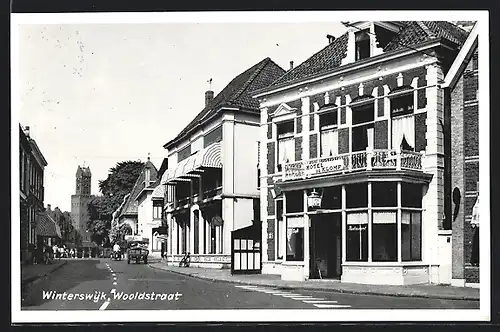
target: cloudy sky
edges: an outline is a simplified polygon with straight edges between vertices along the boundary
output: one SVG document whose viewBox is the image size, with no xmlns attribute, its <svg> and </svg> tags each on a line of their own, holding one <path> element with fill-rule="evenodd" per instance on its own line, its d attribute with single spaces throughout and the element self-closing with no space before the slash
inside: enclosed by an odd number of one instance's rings
<svg viewBox="0 0 500 332">
<path fill-rule="evenodd" d="M 146 160 L 149 152 L 153 163 L 159 167 L 166 153 L 162 146 L 176 135 L 204 107 L 204 93 L 208 87 L 207 79 L 213 78 L 212 88 L 217 94 L 232 78 L 268 56 L 286 70 L 291 60 L 297 65 L 328 44 L 326 34 L 338 36 L 346 30 L 339 22 L 321 23 L 222 23 L 88 24 L 51 24 L 21 25 L 19 29 L 19 87 L 20 109 L 18 115 L 21 126 L 30 126 L 31 135 L 36 141 L 48 162 L 45 172 L 45 203 L 70 211 L 70 196 L 75 193 L 75 175 L 78 165 L 89 165 L 92 173 L 92 194 L 98 194 L 98 181 L 106 178 L 109 169 L 119 161 L 132 160 Z"/>
</svg>

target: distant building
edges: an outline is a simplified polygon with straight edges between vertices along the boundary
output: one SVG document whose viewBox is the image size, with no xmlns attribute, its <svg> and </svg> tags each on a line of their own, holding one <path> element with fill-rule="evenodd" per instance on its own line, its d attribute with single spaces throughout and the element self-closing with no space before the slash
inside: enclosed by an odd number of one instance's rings
<svg viewBox="0 0 500 332">
<path fill-rule="evenodd" d="M 36 142 L 30 135 L 30 129 L 28 126 L 24 127 L 19 126 L 20 143 L 19 152 L 20 188 L 20 213 L 21 235 L 21 261 L 25 263 L 30 261 L 35 247 L 41 248 L 45 244 L 51 244 L 53 238 L 60 238 L 60 231 L 54 221 L 45 213 L 44 200 L 44 170 L 48 163 L 43 155 Z"/>
<path fill-rule="evenodd" d="M 79 232 L 83 243 L 90 243 L 91 239 L 91 234 L 86 227 L 90 217 L 88 211 L 88 204 L 94 197 L 91 193 L 91 179 L 92 175 L 89 167 L 84 167 L 78 166 L 76 174 L 76 189 L 75 194 L 71 196 L 71 217 L 74 224 L 74 228 Z"/>
</svg>

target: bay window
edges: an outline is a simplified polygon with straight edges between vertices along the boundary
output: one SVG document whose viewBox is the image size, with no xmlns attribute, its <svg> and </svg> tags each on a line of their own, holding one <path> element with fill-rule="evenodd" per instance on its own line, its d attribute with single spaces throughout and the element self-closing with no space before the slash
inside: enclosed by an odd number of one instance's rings
<svg viewBox="0 0 500 332">
<path fill-rule="evenodd" d="M 282 201 L 281 199 L 276 201 L 276 229 L 275 233 L 276 243 L 276 259 L 283 259 L 283 255 L 282 244 L 284 243 L 285 239 L 285 234 L 283 226 L 284 221 L 283 218 L 283 199 Z"/>
<path fill-rule="evenodd" d="M 320 152 L 322 157 L 330 156 L 334 156 L 338 154 L 338 143 L 337 120 L 337 111 L 330 111 L 319 115 L 320 131 Z"/>
<path fill-rule="evenodd" d="M 403 209 L 402 214 L 401 226 L 402 246 L 402 261 L 421 261 L 421 211 L 404 211 Z"/>
<path fill-rule="evenodd" d="M 352 108 L 352 152 L 363 151 L 368 148 L 373 150 L 374 144 L 374 105 L 371 101 L 370 103 L 364 105 L 358 106 Z"/>
<path fill-rule="evenodd" d="M 368 261 L 368 213 L 367 209 L 368 205 L 368 190 L 367 183 L 350 184 L 346 186 L 347 227 L 346 256 L 347 261 Z M 353 211 L 349 209 L 357 209 Z"/>
<path fill-rule="evenodd" d="M 277 168 L 278 172 L 282 170 L 282 166 L 284 163 L 293 162 L 295 159 L 295 141 L 294 137 L 295 129 L 295 120 L 289 120 L 277 124 L 277 158 L 278 156 Z"/>
<path fill-rule="evenodd" d="M 395 149 L 399 147 L 403 150 L 410 151 L 414 151 L 415 143 L 415 125 L 413 113 L 414 107 L 413 93 L 409 93 L 404 95 L 391 98 L 390 102 L 391 104 L 391 116 L 392 120 L 391 124 L 392 132 L 392 148 Z"/>
</svg>

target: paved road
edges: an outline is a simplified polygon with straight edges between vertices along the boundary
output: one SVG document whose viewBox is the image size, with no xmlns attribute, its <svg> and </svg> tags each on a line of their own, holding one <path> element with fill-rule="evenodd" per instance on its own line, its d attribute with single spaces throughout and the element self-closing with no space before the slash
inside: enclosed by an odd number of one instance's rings
<svg viewBox="0 0 500 332">
<path fill-rule="evenodd" d="M 329 309 L 336 308 L 344 310 L 353 309 L 402 309 L 421 308 L 479 309 L 479 301 L 464 301 L 365 295 L 300 290 L 294 291 L 283 291 L 267 287 L 246 286 L 227 283 L 206 281 L 152 268 L 143 264 L 129 264 L 125 261 L 104 260 L 90 260 L 72 261 L 46 278 L 33 285 L 29 293 L 23 297 L 23 310 L 132 310 L 199 309 Z M 66 299 L 57 299 L 55 293 L 66 293 Z M 69 294 L 73 294 L 73 299 L 69 299 Z M 46 297 L 51 291 L 50 299 Z"/>
</svg>

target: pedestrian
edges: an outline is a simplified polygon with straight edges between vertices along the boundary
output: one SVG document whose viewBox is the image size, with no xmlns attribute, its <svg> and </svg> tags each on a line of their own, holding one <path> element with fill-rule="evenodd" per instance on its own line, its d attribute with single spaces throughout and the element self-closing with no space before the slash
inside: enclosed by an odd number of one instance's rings
<svg viewBox="0 0 500 332">
<path fill-rule="evenodd" d="M 53 250 L 54 257 L 57 257 L 58 255 L 58 248 L 57 244 L 54 244 L 52 248 Z"/>
<path fill-rule="evenodd" d="M 70 251 L 70 257 L 73 258 L 74 258 L 74 252 L 73 247 Z"/>
</svg>

